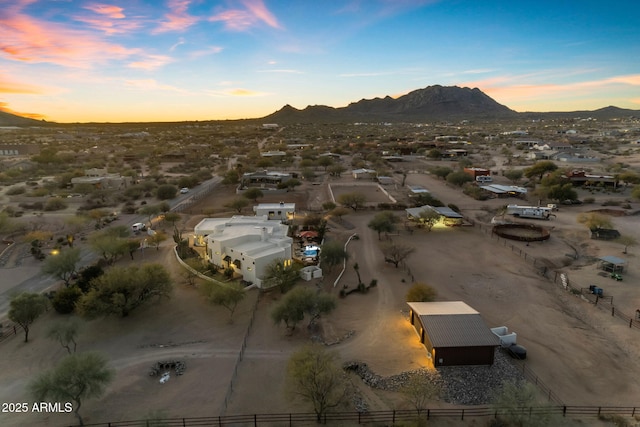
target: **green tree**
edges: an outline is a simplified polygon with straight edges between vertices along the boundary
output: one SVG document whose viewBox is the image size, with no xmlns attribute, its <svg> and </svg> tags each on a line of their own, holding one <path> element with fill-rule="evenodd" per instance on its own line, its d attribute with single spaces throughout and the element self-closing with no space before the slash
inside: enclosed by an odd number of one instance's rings
<svg viewBox="0 0 640 427">
<path fill-rule="evenodd" d="M 416 409 L 418 416 L 418 425 L 422 425 L 421 414 L 426 407 L 428 401 L 438 396 L 440 392 L 440 388 L 438 384 L 433 382 L 433 380 L 426 370 L 419 370 L 421 371 L 414 372 L 401 387 L 400 391 L 411 405 Z"/>
<path fill-rule="evenodd" d="M 435 148 L 433 148 L 429 150 L 427 154 L 427 157 L 431 159 L 441 159 L 442 157 L 442 153 L 439 149 Z"/>
<path fill-rule="evenodd" d="M 258 199 L 263 197 L 264 193 L 258 188 L 252 187 L 244 191 L 242 195 L 247 199 L 251 200 L 255 203 L 256 203 Z"/>
<path fill-rule="evenodd" d="M 640 200 L 640 185 L 635 185 L 632 190 L 631 193 L 631 197 L 633 197 L 635 199 Z"/>
<path fill-rule="evenodd" d="M 346 171 L 346 168 L 340 164 L 336 163 L 334 163 L 327 168 L 327 171 L 331 177 L 339 177 L 342 173 Z"/>
<path fill-rule="evenodd" d="M 537 411 L 534 417 L 530 414 L 529 408 L 545 406 L 537 403 L 537 390 L 534 384 L 524 381 L 509 381 L 502 384 L 502 386 L 492 399 L 492 405 L 498 418 L 509 426 L 530 427 L 557 425 L 552 419 L 551 414 L 541 411 Z"/>
<path fill-rule="evenodd" d="M 318 292 L 307 287 L 296 287 L 286 294 L 273 309 L 271 313 L 272 318 L 277 325 L 284 322 L 287 328 L 290 332 L 294 331 L 298 323 L 304 319 L 305 314 L 309 316 L 309 327 L 322 315 L 330 312 L 336 307 L 335 298 L 331 295 L 325 292 Z"/>
<path fill-rule="evenodd" d="M 437 291 L 432 287 L 428 285 L 423 283 L 418 282 L 413 284 L 406 294 L 406 302 L 430 302 L 435 301 L 437 295 Z"/>
<path fill-rule="evenodd" d="M 114 227 L 108 228 L 98 233 L 91 235 L 89 239 L 89 245 L 97 254 L 101 255 L 108 264 L 112 264 L 118 258 L 127 253 L 129 247 L 128 243 L 129 229 L 125 226 Z"/>
<path fill-rule="evenodd" d="M 43 314 L 47 306 L 47 300 L 43 295 L 35 293 L 23 292 L 12 297 L 10 303 L 10 309 L 8 315 L 9 319 L 19 325 L 23 330 L 25 334 L 25 338 L 24 342 L 28 342 L 28 337 L 31 326 L 40 315 Z"/>
<path fill-rule="evenodd" d="M 397 269 L 399 264 L 415 252 L 415 248 L 400 243 L 388 242 L 384 242 L 381 246 L 381 251 L 382 251 L 386 261 L 394 264 Z"/>
<path fill-rule="evenodd" d="M 379 212 L 380 213 L 375 214 L 368 224 L 368 227 L 372 229 L 378 233 L 379 240 L 381 240 L 381 232 L 389 233 L 395 230 L 395 224 L 399 219 L 390 211 Z"/>
<path fill-rule="evenodd" d="M 229 311 L 229 323 L 233 323 L 233 315 L 240 302 L 247 296 L 241 284 L 236 283 L 225 286 L 218 285 L 210 282 L 206 282 L 206 286 L 204 287 L 208 300 L 213 304 L 223 307 Z"/>
<path fill-rule="evenodd" d="M 170 184 L 164 184 L 159 186 L 156 190 L 156 197 L 160 200 L 167 200 L 175 198 L 179 189 L 175 186 Z"/>
<path fill-rule="evenodd" d="M 524 174 L 527 178 L 531 179 L 538 176 L 538 180 L 542 180 L 544 174 L 555 171 L 558 167 L 554 162 L 547 160 L 542 161 L 538 161 L 532 166 L 524 170 Z"/>
<path fill-rule="evenodd" d="M 71 402 L 74 413 L 80 425 L 84 425 L 83 420 L 79 412 L 83 401 L 87 399 L 101 397 L 104 393 L 106 387 L 113 379 L 115 372 L 107 366 L 107 360 L 96 352 L 74 354 L 66 357 L 54 368 L 41 374 L 29 384 L 28 388 L 35 401 Z"/>
<path fill-rule="evenodd" d="M 164 221 L 170 223 L 172 228 L 175 227 L 175 224 L 180 221 L 182 217 L 179 213 L 171 212 L 167 212 L 164 216 Z"/>
<path fill-rule="evenodd" d="M 64 281 L 65 286 L 69 286 L 71 280 L 77 272 L 77 264 L 80 259 L 80 249 L 76 248 L 71 248 L 67 250 L 63 250 L 58 253 L 47 258 L 44 262 L 42 269 L 43 273 Z"/>
<path fill-rule="evenodd" d="M 523 170 L 519 169 L 509 169 L 504 172 L 504 176 L 508 179 L 514 184 L 518 182 L 522 177 L 524 173 Z"/>
<path fill-rule="evenodd" d="M 562 185 L 557 184 L 552 186 L 548 189 L 547 196 L 549 199 L 558 201 L 571 200 L 578 200 L 578 195 L 576 191 L 571 183 L 567 183 Z"/>
<path fill-rule="evenodd" d="M 347 254 L 344 248 L 344 245 L 337 241 L 328 241 L 321 246 L 320 256 L 321 264 L 324 266 L 326 266 L 328 271 L 332 271 L 333 267 L 344 261 L 347 257 Z"/>
<path fill-rule="evenodd" d="M 632 236 L 628 235 L 623 235 L 616 239 L 615 241 L 620 244 L 624 246 L 623 254 L 627 254 L 627 250 L 629 246 L 634 246 L 637 244 L 637 240 Z"/>
<path fill-rule="evenodd" d="M 337 217 L 340 222 L 342 222 L 342 217 L 346 215 L 350 212 L 347 208 L 341 206 L 337 206 L 330 210 L 330 215 L 334 217 Z"/>
<path fill-rule="evenodd" d="M 164 241 L 168 239 L 168 238 L 167 234 L 161 231 L 156 231 L 155 233 L 148 237 L 148 242 L 158 250 L 159 250 L 159 245 Z"/>
<path fill-rule="evenodd" d="M 236 210 L 239 213 L 241 213 L 242 209 L 249 205 L 249 201 L 246 198 L 242 197 L 237 197 L 233 199 L 233 200 L 223 206 Z"/>
<path fill-rule="evenodd" d="M 300 277 L 300 265 L 296 263 L 286 262 L 284 259 L 278 258 L 269 263 L 265 268 L 262 281 L 266 288 L 274 287 L 278 287 L 282 293 L 286 293 L 293 287 Z"/>
<path fill-rule="evenodd" d="M 333 159 L 329 156 L 323 156 L 319 158 L 318 158 L 317 162 L 318 166 L 324 167 L 324 171 L 327 171 L 328 167 L 332 165 L 334 163 Z"/>
<path fill-rule="evenodd" d="M 626 172 L 622 172 L 616 177 L 618 181 L 624 182 L 626 184 L 624 185 L 633 184 L 640 184 L 640 174 L 639 176 L 636 172 L 630 171 L 624 171 Z"/>
<path fill-rule="evenodd" d="M 92 282 L 93 287 L 88 293 L 82 296 L 77 305 L 77 310 L 83 317 L 92 318 L 114 314 L 124 317 L 128 316 L 130 312 L 154 299 L 168 298 L 172 290 L 172 282 L 168 271 L 161 264 L 145 264 L 141 267 L 136 266 L 124 267 L 113 267 Z"/>
<path fill-rule="evenodd" d="M 445 178 L 454 171 L 451 168 L 443 166 L 439 166 L 432 168 L 430 171 L 431 173 L 439 178 L 443 179 L 447 179 Z"/>
<path fill-rule="evenodd" d="M 428 231 L 431 231 L 434 225 L 440 220 L 441 216 L 438 212 L 428 208 L 422 210 L 419 214 L 419 222 L 426 227 Z"/>
<path fill-rule="evenodd" d="M 577 221 L 582 224 L 589 228 L 590 231 L 595 231 L 601 228 L 612 228 L 612 223 L 610 217 L 596 212 L 590 212 L 588 213 L 582 213 L 577 216 Z"/>
<path fill-rule="evenodd" d="M 81 327 L 81 322 L 76 316 L 62 321 L 59 321 L 51 325 L 47 333 L 47 337 L 58 342 L 63 348 L 67 350 L 69 354 L 76 353 L 77 345 L 76 339 Z"/>
<path fill-rule="evenodd" d="M 348 389 L 345 374 L 339 365 L 337 355 L 326 351 L 322 346 L 317 344 L 306 346 L 292 354 L 287 365 L 286 392 L 289 396 L 302 399 L 313 407 L 318 422 L 322 421 L 322 416 L 333 409 L 347 403 Z"/>
<path fill-rule="evenodd" d="M 141 208 L 140 207 L 139 214 L 147 216 L 148 223 L 150 228 L 154 227 L 152 222 L 153 218 L 160 214 L 161 210 L 160 205 L 146 205 Z"/>
<path fill-rule="evenodd" d="M 347 193 L 342 194 L 338 197 L 337 202 L 346 207 L 351 208 L 354 212 L 363 207 L 367 199 L 365 195 L 361 193 L 357 192 Z"/>
<path fill-rule="evenodd" d="M 81 289 L 77 285 L 73 285 L 58 290 L 55 294 L 51 302 L 52 306 L 57 313 L 62 314 L 67 314 L 72 313 L 75 309 L 75 305 L 82 295 Z"/>
<path fill-rule="evenodd" d="M 473 181 L 473 178 L 467 173 L 463 171 L 456 171 L 452 172 L 446 176 L 446 181 L 451 184 L 460 187 L 462 187 L 465 183 Z"/>
</svg>

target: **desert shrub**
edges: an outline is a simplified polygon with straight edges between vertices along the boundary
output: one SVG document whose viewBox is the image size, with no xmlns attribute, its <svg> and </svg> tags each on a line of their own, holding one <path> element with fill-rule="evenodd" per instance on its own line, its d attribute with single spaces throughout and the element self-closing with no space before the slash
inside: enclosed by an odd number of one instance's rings
<svg viewBox="0 0 640 427">
<path fill-rule="evenodd" d="M 10 196 L 12 195 L 16 195 L 23 194 L 26 192 L 26 188 L 23 186 L 14 186 L 16 187 L 12 187 L 7 190 L 6 194 Z"/>
<path fill-rule="evenodd" d="M 34 202 L 32 203 L 21 203 L 20 202 L 19 207 L 26 210 L 42 210 L 43 208 L 43 203 L 41 202 Z"/>
<path fill-rule="evenodd" d="M 583 203 L 588 204 L 594 203 L 595 202 L 595 198 L 593 197 L 587 197 L 583 199 Z"/>
<path fill-rule="evenodd" d="M 53 307 L 57 313 L 62 314 L 68 314 L 73 312 L 75 308 L 76 303 L 82 294 L 82 291 L 76 286 L 70 286 L 57 291 L 51 302 Z"/>
<path fill-rule="evenodd" d="M 46 188 L 43 187 L 39 188 L 35 188 L 30 192 L 27 195 L 30 197 L 41 197 L 46 196 L 50 194 L 50 191 Z"/>
<path fill-rule="evenodd" d="M 45 211 L 56 211 L 66 209 L 68 205 L 64 199 L 55 197 L 57 198 L 51 198 L 45 203 L 44 208 Z"/>
</svg>

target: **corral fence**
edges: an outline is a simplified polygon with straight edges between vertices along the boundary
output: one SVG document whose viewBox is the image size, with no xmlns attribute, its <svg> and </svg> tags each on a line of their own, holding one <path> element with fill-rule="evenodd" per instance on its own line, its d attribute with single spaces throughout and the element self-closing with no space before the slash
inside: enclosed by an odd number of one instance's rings
<svg viewBox="0 0 640 427">
<path fill-rule="evenodd" d="M 214 426 L 218 427 L 263 426 L 309 426 L 317 424 L 367 425 L 374 423 L 384 423 L 390 425 L 418 419 L 428 420 L 442 418 L 461 420 L 477 418 L 497 418 L 508 415 L 528 416 L 532 418 L 547 415 L 571 418 L 580 418 L 610 416 L 635 417 L 640 414 L 640 407 L 614 407 L 557 405 L 549 406 L 510 408 L 495 408 L 486 406 L 467 408 L 407 410 L 376 411 L 362 412 L 334 412 L 322 414 L 320 418 L 314 413 L 231 415 L 214 417 L 141 420 L 83 424 L 87 427 L 170 427 Z"/>
<path fill-rule="evenodd" d="M 625 322 L 630 328 L 640 330 L 640 310 L 636 310 L 636 312 L 633 316 L 623 312 L 616 308 L 613 303 L 613 297 L 609 295 L 599 295 L 592 293 L 588 286 L 583 286 L 569 279 L 567 273 L 559 271 L 552 271 L 542 262 L 526 252 L 526 251 L 494 233 L 492 227 L 475 222 L 474 226 L 476 226 L 485 234 L 502 246 L 511 250 L 511 252 L 518 255 L 526 261 L 530 262 L 538 273 L 549 280 L 562 287 L 569 292 L 598 307 L 611 313 L 611 316 L 615 317 Z"/>
<path fill-rule="evenodd" d="M 13 337 L 16 336 L 20 328 L 15 324 L 11 323 L 4 321 L 6 322 L 0 322 L 0 343 Z"/>
<path fill-rule="evenodd" d="M 233 371 L 220 413 L 223 414 L 226 412 L 234 390 L 234 385 L 236 381 L 240 363 L 242 362 L 247 345 L 247 342 L 251 332 L 255 317 L 255 316 L 262 293 L 259 292 L 252 310 L 250 319 L 248 323 L 238 355 L 235 362 Z"/>
<path fill-rule="evenodd" d="M 522 363 L 519 367 L 522 374 L 529 382 L 535 385 L 542 394 L 546 397 L 548 401 L 560 406 L 564 406 L 562 401 L 557 394 L 556 394 L 539 378 L 537 376 L 531 369 L 527 367 L 526 363 Z"/>
</svg>

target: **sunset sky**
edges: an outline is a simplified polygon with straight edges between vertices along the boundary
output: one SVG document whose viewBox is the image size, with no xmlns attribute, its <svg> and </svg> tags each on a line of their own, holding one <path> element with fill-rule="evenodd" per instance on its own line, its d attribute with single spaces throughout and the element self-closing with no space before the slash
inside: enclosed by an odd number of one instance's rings
<svg viewBox="0 0 640 427">
<path fill-rule="evenodd" d="M 57 122 L 92 122 L 209 120 L 263 117 L 288 104 L 301 109 L 311 104 L 342 107 L 359 99 L 400 95 L 435 84 L 476 87 L 515 111 L 565 111 L 602 108 L 609 105 L 640 110 L 640 1 L 408 0 L 123 0 L 110 1 L 60 0 L 0 0 L 0 111 Z"/>
</svg>

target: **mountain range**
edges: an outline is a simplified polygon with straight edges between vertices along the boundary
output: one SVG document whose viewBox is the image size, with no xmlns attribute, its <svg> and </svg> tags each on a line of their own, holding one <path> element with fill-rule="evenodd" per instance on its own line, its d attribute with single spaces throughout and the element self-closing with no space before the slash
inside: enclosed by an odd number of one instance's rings
<svg viewBox="0 0 640 427">
<path fill-rule="evenodd" d="M 301 110 L 288 105 L 269 115 L 261 118 L 247 120 L 282 124 L 301 123 L 338 123 L 361 122 L 416 122 L 470 120 L 474 120 L 547 119 L 590 117 L 597 119 L 606 119 L 630 116 L 640 116 L 640 110 L 623 109 L 611 106 L 591 111 L 557 112 L 517 112 L 497 102 L 477 88 L 433 85 L 422 89 L 418 89 L 397 98 L 387 96 L 383 98 L 365 99 L 352 103 L 345 107 L 336 108 L 322 105 L 309 106 Z M 26 118 L 0 111 L 0 126 L 41 126 L 52 123 Z"/>
</svg>

